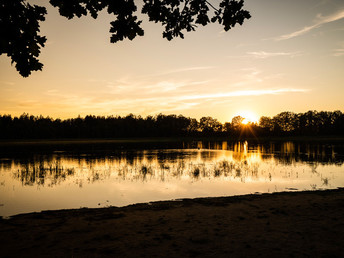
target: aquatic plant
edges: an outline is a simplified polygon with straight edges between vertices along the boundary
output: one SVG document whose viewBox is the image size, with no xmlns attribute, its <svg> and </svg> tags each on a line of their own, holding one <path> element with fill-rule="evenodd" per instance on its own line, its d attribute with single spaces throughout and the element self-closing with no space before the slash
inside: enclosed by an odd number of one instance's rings
<svg viewBox="0 0 344 258">
<path fill-rule="evenodd" d="M 200 174 L 200 168 L 199 167 L 195 167 L 192 172 L 193 177 L 198 178 Z"/>
</svg>

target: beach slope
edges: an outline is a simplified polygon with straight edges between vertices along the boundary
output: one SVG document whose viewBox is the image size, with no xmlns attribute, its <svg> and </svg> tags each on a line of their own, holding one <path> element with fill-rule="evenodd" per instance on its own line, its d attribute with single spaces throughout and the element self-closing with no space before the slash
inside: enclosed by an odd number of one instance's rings
<svg viewBox="0 0 344 258">
<path fill-rule="evenodd" d="M 95 209 L 86 209 L 47 211 L 13 216 L 11 219 L 0 219 L 0 248 L 2 257 L 344 257 L 344 189 L 320 191 L 294 192 L 226 197 L 189 199 L 138 204 L 119 208 L 115 207 Z"/>
</svg>

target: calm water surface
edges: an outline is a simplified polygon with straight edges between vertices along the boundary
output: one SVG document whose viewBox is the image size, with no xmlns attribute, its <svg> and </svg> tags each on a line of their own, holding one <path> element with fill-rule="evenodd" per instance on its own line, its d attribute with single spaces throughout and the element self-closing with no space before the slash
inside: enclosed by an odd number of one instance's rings
<svg viewBox="0 0 344 258">
<path fill-rule="evenodd" d="M 236 195 L 254 193 L 267 193 L 283 191 L 330 189 L 344 186 L 344 143 L 326 144 L 313 144 L 288 142 L 257 144 L 251 144 L 247 142 L 188 142 L 190 143 L 156 144 L 141 143 L 139 146 L 133 143 L 129 146 L 105 144 L 101 145 L 41 147 L 13 146 L 0 152 L 0 216 L 5 216 L 43 210 L 88 207 L 122 206 L 135 203 L 183 198 Z"/>
</svg>

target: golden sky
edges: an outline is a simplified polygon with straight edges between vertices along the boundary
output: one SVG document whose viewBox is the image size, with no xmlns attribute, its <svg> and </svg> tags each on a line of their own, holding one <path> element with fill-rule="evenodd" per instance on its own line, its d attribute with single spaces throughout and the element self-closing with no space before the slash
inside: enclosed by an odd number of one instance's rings
<svg viewBox="0 0 344 258">
<path fill-rule="evenodd" d="M 148 22 L 145 16 L 138 15 L 143 21 L 145 36 L 112 44 L 110 42 L 109 24 L 114 18 L 103 12 L 96 21 L 90 17 L 70 20 L 58 15 L 58 10 L 51 7 L 44 0 L 31 0 L 27 2 L 48 6 L 46 21 L 41 24 L 41 34 L 47 36 L 47 43 L 40 56 L 40 60 L 44 65 L 43 72 L 35 72 L 28 78 L 22 78 L 10 63 L 10 59 L 5 55 L 0 56 L 0 114 L 20 115 L 24 112 L 56 118 L 67 118 L 91 114 L 96 115 L 126 115 L 130 113 L 143 116 L 159 114 L 180 114 L 197 118 L 204 116 L 211 116 L 223 122 L 229 121 L 236 115 L 251 112 L 259 116 L 273 116 L 283 111 L 304 112 L 311 110 L 325 111 L 344 110 L 344 0 L 245 0 L 245 8 L 250 11 L 252 17 L 243 24 L 225 33 L 219 25 L 210 25 L 185 35 L 185 39 L 175 39 L 171 41 L 162 38 L 162 26 Z M 220 1 L 210 0 L 215 3 Z"/>
</svg>

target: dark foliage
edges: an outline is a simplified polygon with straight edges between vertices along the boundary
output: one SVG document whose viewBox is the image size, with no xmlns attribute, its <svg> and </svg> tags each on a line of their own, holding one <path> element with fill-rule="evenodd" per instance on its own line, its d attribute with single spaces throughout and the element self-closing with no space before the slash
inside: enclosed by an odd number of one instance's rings
<svg viewBox="0 0 344 258">
<path fill-rule="evenodd" d="M 40 48 L 44 46 L 45 41 L 46 43 L 46 38 L 38 35 L 40 26 L 39 27 L 39 22 L 45 20 L 46 8 L 34 5 L 34 7 L 23 1 L 13 0 L 0 0 L 0 55 L 6 54 L 12 59 L 12 64 L 16 63 L 15 67 L 24 78 L 30 75 L 32 71 L 42 70 L 43 65 L 37 58 L 40 53 Z"/>
<path fill-rule="evenodd" d="M 243 10 L 244 0 L 222 0 L 216 9 L 208 0 L 143 0 L 143 4 L 142 13 L 148 15 L 150 21 L 161 24 L 164 28 L 163 37 L 169 40 L 175 37 L 179 37 L 184 38 L 184 32 L 194 31 L 198 24 L 204 26 L 211 22 L 218 23 L 223 26 L 226 32 L 237 24 L 242 25 L 245 19 L 249 19 L 251 17 L 248 11 Z M 23 77 L 29 76 L 31 71 L 42 70 L 43 64 L 39 62 L 37 58 L 40 52 L 40 47 L 44 47 L 46 38 L 38 35 L 39 29 L 39 22 L 45 20 L 46 8 L 41 6 L 32 6 L 24 0 L 0 0 L 0 54 L 6 54 L 12 59 L 12 63 L 16 63 L 16 68 Z M 58 9 L 61 16 L 71 19 L 75 17 L 85 16 L 89 14 L 95 19 L 98 17 L 98 13 L 105 8 L 110 15 L 114 15 L 115 20 L 111 22 L 111 26 L 110 30 L 111 36 L 110 40 L 112 44 L 125 39 L 133 40 L 137 36 L 144 36 L 144 31 L 141 26 L 141 22 L 136 15 L 137 7 L 134 0 L 49 0 L 50 4 Z M 210 7 L 212 10 L 212 17 L 209 18 Z"/>
<path fill-rule="evenodd" d="M 327 112 L 323 111 L 319 112 L 315 111 L 309 111 L 305 113 L 301 113 L 297 114 L 292 112 L 283 112 L 277 115 L 272 118 L 266 117 L 261 117 L 260 122 L 261 134 L 266 135 L 273 135 L 277 136 L 290 135 L 335 135 L 344 135 L 344 115 L 341 111 Z"/>
<path fill-rule="evenodd" d="M 165 115 L 161 114 L 144 118 L 131 114 L 124 117 L 118 116 L 95 116 L 89 115 L 84 118 L 79 117 L 77 118 L 64 120 L 41 116 L 37 117 L 25 113 L 19 117 L 13 117 L 10 115 L 0 115 L 0 139 L 21 139 L 76 138 L 111 138 L 134 137 L 169 137 L 192 136 L 228 136 L 241 138 L 267 136 L 291 136 L 344 135 L 344 115 L 341 111 L 325 112 L 307 111 L 309 112 L 297 114 L 290 112 L 283 112 L 271 118 L 267 117 L 261 117 L 260 124 L 249 123 L 245 125 L 241 123 L 242 117 L 234 117 L 231 124 L 229 121 L 223 124 L 211 117 L 202 117 L 199 122 L 193 118 L 185 117 L 181 115 Z"/>
</svg>

